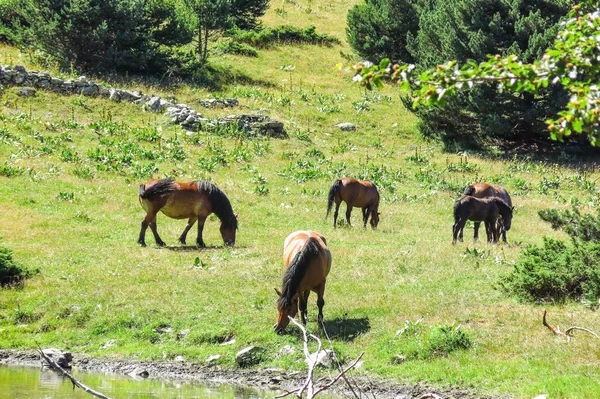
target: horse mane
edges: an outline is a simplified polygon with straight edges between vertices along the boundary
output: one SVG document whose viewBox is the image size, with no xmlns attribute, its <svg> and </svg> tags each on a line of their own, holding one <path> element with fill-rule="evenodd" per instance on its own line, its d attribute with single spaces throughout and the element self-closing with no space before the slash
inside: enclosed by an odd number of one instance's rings
<svg viewBox="0 0 600 399">
<path fill-rule="evenodd" d="M 151 200 L 155 198 L 159 198 L 168 194 L 178 189 L 173 185 L 175 179 L 171 178 L 165 178 L 158 181 L 153 185 L 147 189 L 145 188 L 145 184 L 140 185 L 139 190 L 139 195 L 142 199 L 146 199 Z"/>
<path fill-rule="evenodd" d="M 215 185 L 211 182 L 207 181 L 197 181 L 198 190 L 206 193 L 214 213 L 217 215 L 224 227 L 228 229 L 233 228 L 237 230 L 238 226 L 236 217 L 233 212 L 231 204 L 225 194 Z"/>
<path fill-rule="evenodd" d="M 287 268 L 283 278 L 282 293 L 278 301 L 278 308 L 286 308 L 292 305 L 292 298 L 296 293 L 300 283 L 306 274 L 311 260 L 318 256 L 320 249 L 319 244 L 316 238 L 310 237 L 306 242 L 302 249 L 296 254 Z"/>
<path fill-rule="evenodd" d="M 504 200 L 498 197 L 492 197 L 488 199 L 492 202 L 494 202 L 501 207 L 503 207 L 512 214 L 512 207 L 507 204 Z"/>
</svg>

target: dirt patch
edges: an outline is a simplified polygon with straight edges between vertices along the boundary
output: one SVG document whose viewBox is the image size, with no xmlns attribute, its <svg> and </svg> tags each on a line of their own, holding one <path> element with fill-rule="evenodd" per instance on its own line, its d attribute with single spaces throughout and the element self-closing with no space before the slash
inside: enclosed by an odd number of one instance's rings
<svg viewBox="0 0 600 399">
<path fill-rule="evenodd" d="M 204 383 L 231 384 L 248 387 L 283 391 L 293 389 L 301 385 L 305 377 L 305 372 L 291 372 L 278 369 L 224 369 L 187 362 L 145 361 L 119 360 L 89 357 L 81 354 L 74 354 L 73 367 L 84 371 L 124 374 L 128 375 L 135 370 L 145 370 L 148 374 L 148 379 L 176 381 L 196 381 Z M 507 399 L 507 396 L 484 396 L 472 391 L 456 389 L 437 389 L 422 384 L 410 385 L 403 385 L 393 381 L 367 378 L 363 375 L 350 375 L 351 381 L 360 388 L 361 397 L 372 398 L 385 398 L 404 399 L 419 398 L 428 393 L 434 393 L 443 398 L 451 399 Z M 34 351 L 8 350 L 0 350 L 0 364 L 15 365 L 40 365 L 39 355 Z M 329 392 L 330 395 L 337 395 L 345 397 L 353 397 L 343 381 L 339 381 Z"/>
</svg>

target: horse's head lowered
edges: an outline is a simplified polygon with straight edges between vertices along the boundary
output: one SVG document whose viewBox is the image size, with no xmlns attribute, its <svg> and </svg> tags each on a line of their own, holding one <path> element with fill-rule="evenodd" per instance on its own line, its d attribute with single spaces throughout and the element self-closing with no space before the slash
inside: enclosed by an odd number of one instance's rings
<svg viewBox="0 0 600 399">
<path fill-rule="evenodd" d="M 298 308 L 299 294 L 293 295 L 291 299 L 287 300 L 279 290 L 276 287 L 275 290 L 278 296 L 277 306 L 278 312 L 277 321 L 273 328 L 276 333 L 282 333 L 289 323 L 289 319 L 288 316 L 294 318 L 298 312 Z"/>
<path fill-rule="evenodd" d="M 379 216 L 381 213 L 382 212 L 374 211 L 371 216 L 370 223 L 373 229 L 377 228 L 379 221 Z"/>
<path fill-rule="evenodd" d="M 220 232 L 222 237 L 225 245 L 233 247 L 235 243 L 236 233 L 238 227 L 237 220 L 237 214 L 233 214 L 230 219 L 227 223 L 221 222 Z"/>
</svg>

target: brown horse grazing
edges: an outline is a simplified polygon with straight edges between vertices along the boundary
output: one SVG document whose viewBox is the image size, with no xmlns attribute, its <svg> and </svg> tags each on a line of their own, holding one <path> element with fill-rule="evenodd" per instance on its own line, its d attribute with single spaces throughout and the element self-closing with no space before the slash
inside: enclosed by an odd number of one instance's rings
<svg viewBox="0 0 600 399">
<path fill-rule="evenodd" d="M 472 196 L 478 198 L 484 198 L 497 197 L 502 199 L 514 210 L 510 196 L 506 190 L 500 186 L 492 186 L 486 183 L 476 183 L 468 186 L 464 191 L 463 196 Z M 509 230 L 500 224 L 495 227 L 500 229 L 503 241 L 507 243 L 506 232 Z M 474 240 L 478 240 L 478 233 L 481 222 L 474 222 Z M 459 239 L 461 242 L 463 239 L 463 231 L 461 228 Z"/>
<path fill-rule="evenodd" d="M 274 326 L 275 332 L 281 333 L 289 323 L 288 316 L 295 317 L 299 308 L 301 313 L 302 323 L 306 326 L 307 308 L 307 302 L 311 290 L 317 293 L 318 322 L 322 327 L 323 319 L 324 293 L 327 276 L 330 270 L 332 261 L 331 254 L 326 245 L 326 240 L 320 233 L 313 231 L 296 231 L 285 238 L 283 259 L 286 270 L 283 277 L 282 292 L 275 288 L 279 298 L 277 303 L 278 313 L 277 322 Z"/>
<path fill-rule="evenodd" d="M 459 233 L 464 227 L 467 220 L 471 220 L 477 222 L 486 222 L 486 230 L 488 242 L 498 242 L 499 230 L 495 227 L 499 216 L 501 216 L 503 226 L 509 231 L 512 219 L 512 208 L 501 199 L 497 197 L 485 198 L 482 199 L 470 196 L 464 196 L 455 202 L 454 208 L 453 240 L 452 244 L 455 245 Z"/>
<path fill-rule="evenodd" d="M 336 206 L 334 214 L 334 228 L 336 228 L 339 208 L 342 201 L 346 202 L 347 206 L 346 215 L 346 222 L 351 226 L 350 220 L 351 212 L 353 207 L 358 207 L 362 208 L 363 220 L 364 227 L 365 229 L 370 215 L 371 218 L 370 223 L 373 229 L 377 228 L 380 213 L 378 212 L 379 200 L 379 195 L 376 187 L 371 181 L 360 181 L 353 178 L 341 178 L 333 183 L 329 192 L 326 218 L 328 216 L 335 201 Z"/>
<path fill-rule="evenodd" d="M 198 230 L 197 243 L 198 247 L 205 247 L 202 237 L 203 228 L 206 219 L 211 213 L 215 213 L 221 222 L 220 231 L 225 244 L 232 247 L 235 243 L 237 224 L 237 215 L 233 213 L 230 202 L 223 192 L 212 183 L 207 181 L 195 181 L 187 183 L 177 182 L 172 179 L 153 179 L 139 186 L 139 200 L 141 205 L 147 213 L 142 223 L 138 242 L 141 246 L 145 246 L 145 233 L 148 225 L 151 229 L 157 245 L 164 246 L 165 244 L 157 233 L 156 217 L 159 210 L 170 218 L 179 219 L 188 219 L 188 223 L 179 239 L 182 244 L 186 244 L 186 235 L 195 222 L 198 221 Z"/>
</svg>

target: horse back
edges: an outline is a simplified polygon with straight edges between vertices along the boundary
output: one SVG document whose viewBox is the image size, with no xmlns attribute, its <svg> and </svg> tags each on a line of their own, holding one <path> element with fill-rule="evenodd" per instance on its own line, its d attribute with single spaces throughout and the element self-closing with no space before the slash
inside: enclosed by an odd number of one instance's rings
<svg viewBox="0 0 600 399">
<path fill-rule="evenodd" d="M 495 186 L 494 188 L 495 192 L 495 196 L 503 200 L 508 206 L 512 208 L 512 202 L 510 196 L 505 188 L 500 186 Z"/>
<path fill-rule="evenodd" d="M 341 178 L 342 184 L 341 197 L 344 201 L 357 207 L 366 207 L 371 205 L 375 205 L 379 203 L 379 196 L 377 188 L 371 181 L 365 180 L 357 180 L 353 178 Z"/>
<path fill-rule="evenodd" d="M 319 285 L 325 281 L 331 267 L 332 259 L 331 254 L 327 246 L 324 236 L 315 231 L 298 231 L 289 235 L 284 242 L 284 250 L 283 255 L 284 267 L 287 269 L 292 262 L 295 256 L 300 253 L 310 238 L 313 238 L 319 248 L 317 256 L 311 259 L 305 274 L 300 283 L 298 290 L 299 292 L 311 289 Z"/>
<path fill-rule="evenodd" d="M 496 192 L 492 186 L 486 183 L 475 183 L 468 186 L 465 190 L 462 196 L 470 196 L 478 198 L 485 198 L 495 196 Z"/>
</svg>

